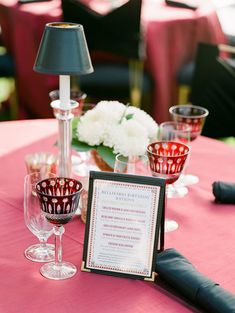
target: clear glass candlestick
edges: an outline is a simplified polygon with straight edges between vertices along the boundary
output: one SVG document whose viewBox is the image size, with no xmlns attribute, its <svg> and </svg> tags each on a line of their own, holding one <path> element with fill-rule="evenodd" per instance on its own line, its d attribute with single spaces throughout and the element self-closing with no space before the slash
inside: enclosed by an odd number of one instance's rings
<svg viewBox="0 0 235 313">
<path fill-rule="evenodd" d="M 74 116 L 71 111 L 78 106 L 78 103 L 70 99 L 70 107 L 66 108 L 61 107 L 60 100 L 56 100 L 51 103 L 51 106 L 54 110 L 54 114 L 58 121 L 58 130 L 59 134 L 58 141 L 58 149 L 59 153 L 58 162 L 58 172 L 59 176 L 64 177 L 71 177 L 72 173 L 71 164 L 71 157 L 72 125 L 72 120 Z"/>
</svg>

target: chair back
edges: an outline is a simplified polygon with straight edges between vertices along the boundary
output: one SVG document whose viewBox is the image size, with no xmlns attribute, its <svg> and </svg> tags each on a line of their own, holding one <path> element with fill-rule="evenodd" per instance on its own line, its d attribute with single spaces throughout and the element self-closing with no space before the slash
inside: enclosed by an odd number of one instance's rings
<svg viewBox="0 0 235 313">
<path fill-rule="evenodd" d="M 120 6 L 115 8 L 108 13 L 104 15 L 92 10 L 91 8 L 77 0 L 62 0 L 63 21 L 79 23 L 83 25 L 89 49 L 91 53 L 95 51 L 102 51 L 111 53 L 115 55 L 130 58 L 134 58 L 138 59 L 142 57 L 141 25 L 140 18 L 141 20 L 141 10 L 142 0 L 129 0 Z"/>
<path fill-rule="evenodd" d="M 210 111 L 203 129 L 202 134 L 209 137 L 216 138 L 222 137 L 235 136 L 235 124 L 234 120 L 235 114 L 235 60 L 227 56 L 222 58 L 221 53 L 225 51 L 228 52 L 235 52 L 235 48 L 224 46 L 200 43 L 198 47 L 195 63 L 194 75 L 192 80 L 191 101 L 194 105 L 199 105 L 205 107 Z"/>
<path fill-rule="evenodd" d="M 126 1 L 118 7 L 112 8 L 112 10 L 106 14 L 100 14 L 78 0 L 62 0 L 63 21 L 78 23 L 83 25 L 85 34 L 95 71 L 90 77 L 84 77 L 80 79 L 80 84 L 89 96 L 89 88 L 102 90 L 101 83 L 107 78 L 109 82 L 110 77 L 116 77 L 115 87 L 123 85 L 126 75 L 123 70 L 120 76 L 120 65 L 127 65 L 129 80 L 129 84 L 127 81 L 127 90 L 129 86 L 129 98 L 132 105 L 140 107 L 143 98 L 142 91 L 146 81 L 146 77 L 144 71 L 145 47 L 142 39 L 141 18 L 141 14 L 142 0 L 130 0 Z M 105 89 L 108 96 L 108 82 Z M 113 94 L 111 86 L 110 91 Z M 117 78 L 121 76 L 121 80 Z M 113 69 L 110 72 L 109 68 Z M 94 80 L 91 83 L 90 79 Z M 148 82 L 150 81 L 148 76 Z"/>
</svg>

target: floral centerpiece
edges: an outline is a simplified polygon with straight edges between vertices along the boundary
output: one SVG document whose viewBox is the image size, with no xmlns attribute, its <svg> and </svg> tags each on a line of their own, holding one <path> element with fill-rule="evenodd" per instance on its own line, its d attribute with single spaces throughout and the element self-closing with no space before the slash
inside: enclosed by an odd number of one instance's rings
<svg viewBox="0 0 235 313">
<path fill-rule="evenodd" d="M 73 135 L 72 146 L 74 150 L 81 151 L 96 150 L 100 157 L 112 168 L 114 167 L 115 157 L 118 153 L 128 157 L 139 156 L 145 154 L 146 150 L 148 144 L 156 139 L 158 128 L 158 124 L 153 119 L 153 118 L 144 111 L 138 108 L 126 105 L 117 101 L 100 101 L 93 109 L 88 111 L 80 117 L 74 118 L 73 125 Z"/>
</svg>

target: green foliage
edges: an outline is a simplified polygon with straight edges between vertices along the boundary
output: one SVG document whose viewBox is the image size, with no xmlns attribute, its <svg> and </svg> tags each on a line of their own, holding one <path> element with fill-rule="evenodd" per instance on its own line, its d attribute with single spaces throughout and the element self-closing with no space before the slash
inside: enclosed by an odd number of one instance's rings
<svg viewBox="0 0 235 313">
<path fill-rule="evenodd" d="M 76 134 L 77 129 L 77 125 L 80 119 L 80 117 L 74 117 L 72 121 L 72 138 L 76 138 L 77 137 Z"/>
<path fill-rule="evenodd" d="M 72 141 L 72 148 L 77 151 L 80 152 L 85 152 L 98 148 L 95 146 L 91 146 L 84 142 L 82 142 L 75 138 L 73 138 Z"/>
<path fill-rule="evenodd" d="M 233 147 L 235 147 L 235 137 L 227 137 L 225 138 L 220 138 L 218 139 Z"/>
<path fill-rule="evenodd" d="M 129 120 L 133 118 L 134 114 L 133 113 L 129 113 L 131 114 L 128 114 L 125 116 L 126 120 Z"/>
<path fill-rule="evenodd" d="M 115 160 L 116 155 L 114 154 L 112 149 L 108 147 L 101 145 L 96 148 L 98 149 L 96 149 L 101 158 L 112 168 L 114 168 Z"/>
</svg>

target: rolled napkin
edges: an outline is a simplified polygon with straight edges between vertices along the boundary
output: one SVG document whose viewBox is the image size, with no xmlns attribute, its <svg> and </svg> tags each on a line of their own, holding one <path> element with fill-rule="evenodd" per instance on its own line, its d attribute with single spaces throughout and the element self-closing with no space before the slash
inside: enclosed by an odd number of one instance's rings
<svg viewBox="0 0 235 313">
<path fill-rule="evenodd" d="M 194 10 L 196 10 L 199 6 L 198 1 L 194 0 L 184 0 L 186 1 L 180 0 L 165 0 L 165 3 L 170 6 L 176 7 L 189 9 Z"/>
<path fill-rule="evenodd" d="M 235 204 L 235 184 L 233 183 L 228 183 L 220 181 L 219 181 L 212 183 L 212 190 L 215 197 L 215 201 L 220 203 Z"/>
<path fill-rule="evenodd" d="M 18 3 L 21 4 L 33 3 L 36 2 L 34 3 L 38 2 L 42 2 L 53 1 L 51 0 L 18 0 Z"/>
<path fill-rule="evenodd" d="M 207 312 L 216 313 L 235 313 L 235 296 L 221 287 L 217 284 L 197 271 L 195 267 L 182 255 L 174 249 L 167 249 L 160 253 L 157 258 L 156 271 L 162 279 L 190 301 Z"/>
</svg>

